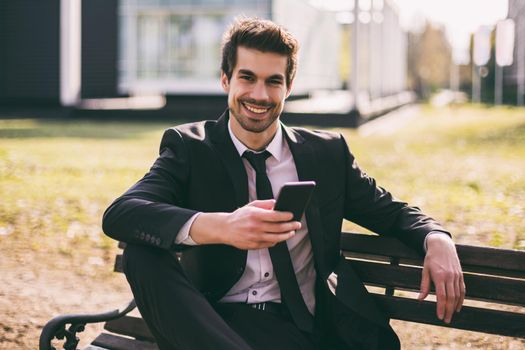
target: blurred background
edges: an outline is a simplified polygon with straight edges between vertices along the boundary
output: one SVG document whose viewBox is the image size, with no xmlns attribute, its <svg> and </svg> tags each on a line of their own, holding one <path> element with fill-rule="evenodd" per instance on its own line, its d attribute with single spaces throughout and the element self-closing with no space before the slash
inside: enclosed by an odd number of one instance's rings
<svg viewBox="0 0 525 350">
<path fill-rule="evenodd" d="M 132 298 L 124 277 L 112 272 L 117 243 L 103 235 L 100 223 L 104 208 L 146 173 L 158 154 L 158 145 L 164 128 L 189 121 L 217 118 L 227 106 L 219 81 L 221 35 L 235 16 L 244 15 L 271 19 L 287 27 L 301 42 L 298 76 L 282 117 L 286 123 L 342 132 L 362 167 L 395 195 L 419 207 L 450 229 L 457 243 L 525 250 L 525 1 L 517 0 L 85 0 L 0 0 L 0 294 L 0 349 L 35 349 L 42 326 L 52 317 L 62 313 L 102 312 L 120 306 Z M 524 349 L 524 340 L 395 321 L 393 325 L 401 338 L 403 349 Z M 81 335 L 84 346 L 101 330 L 101 325 L 88 327 Z M 362 228 L 345 221 L 343 230 L 367 232 Z"/>
<path fill-rule="evenodd" d="M 371 117 L 417 99 L 427 99 L 437 91 L 446 90 L 440 101 L 463 99 L 490 104 L 523 105 L 525 92 L 525 16 L 523 1 L 509 0 L 418 1 L 414 0 L 125 0 L 47 0 L 38 2 L 27 0 L 4 0 L 0 5 L 0 104 L 6 106 L 52 106 L 69 107 L 74 114 L 85 116 L 87 111 L 106 109 L 105 116 L 119 115 L 118 110 L 148 110 L 149 117 L 215 118 L 219 109 L 225 107 L 222 90 L 218 84 L 221 36 L 228 24 L 240 14 L 271 19 L 286 26 L 301 42 L 299 70 L 292 97 L 296 101 L 288 104 L 287 113 L 293 116 L 315 114 L 348 115 L 344 122 L 356 125 Z"/>
</svg>

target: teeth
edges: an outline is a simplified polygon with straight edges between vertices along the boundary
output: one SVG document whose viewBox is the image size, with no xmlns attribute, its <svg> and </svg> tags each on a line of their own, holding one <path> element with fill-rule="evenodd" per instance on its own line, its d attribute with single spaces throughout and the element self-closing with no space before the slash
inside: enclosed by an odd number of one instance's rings
<svg viewBox="0 0 525 350">
<path fill-rule="evenodd" d="M 250 106 L 246 104 L 243 105 L 249 110 L 249 111 L 260 114 L 265 113 L 270 108 L 258 108 Z"/>
</svg>

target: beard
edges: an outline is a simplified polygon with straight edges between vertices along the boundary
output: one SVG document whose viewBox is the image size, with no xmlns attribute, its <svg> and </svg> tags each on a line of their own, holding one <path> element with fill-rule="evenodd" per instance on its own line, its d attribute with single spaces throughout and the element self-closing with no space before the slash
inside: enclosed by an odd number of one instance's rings
<svg viewBox="0 0 525 350">
<path fill-rule="evenodd" d="M 260 119 L 252 118 L 247 115 L 243 113 L 242 109 L 247 107 L 242 106 L 242 101 L 235 102 L 235 106 L 230 106 L 229 110 L 240 126 L 245 130 L 249 132 L 256 133 L 261 133 L 267 130 L 279 117 L 282 111 L 282 107 L 277 109 L 275 105 L 269 106 L 270 105 L 257 104 L 263 108 L 271 108 L 267 111 L 268 115 L 264 119 Z M 254 104 L 253 101 L 245 101 Z"/>
</svg>

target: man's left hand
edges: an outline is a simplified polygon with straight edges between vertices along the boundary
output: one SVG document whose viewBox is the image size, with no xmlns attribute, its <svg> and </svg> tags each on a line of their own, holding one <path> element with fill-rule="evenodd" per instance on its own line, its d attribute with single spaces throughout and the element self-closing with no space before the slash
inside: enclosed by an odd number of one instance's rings
<svg viewBox="0 0 525 350">
<path fill-rule="evenodd" d="M 454 312 L 459 312 L 463 304 L 465 293 L 465 286 L 461 267 L 453 241 L 448 235 L 435 233 L 427 237 L 427 252 L 424 261 L 420 293 L 418 299 L 422 300 L 426 298 L 430 291 L 431 281 L 434 285 L 437 299 L 437 317 L 446 323 L 450 323 Z"/>
</svg>

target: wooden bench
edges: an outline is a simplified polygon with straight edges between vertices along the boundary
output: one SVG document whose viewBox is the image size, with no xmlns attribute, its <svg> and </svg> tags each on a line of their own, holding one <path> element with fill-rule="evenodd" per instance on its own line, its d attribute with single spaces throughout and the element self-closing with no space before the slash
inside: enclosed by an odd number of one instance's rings
<svg viewBox="0 0 525 350">
<path fill-rule="evenodd" d="M 343 254 L 372 292 L 378 303 L 391 318 L 401 320 L 514 337 L 525 338 L 525 251 L 456 245 L 465 275 L 465 283 L 467 287 L 466 305 L 459 314 L 454 315 L 452 323 L 447 325 L 437 319 L 435 315 L 435 301 L 417 301 L 413 294 L 419 290 L 421 274 L 422 258 L 398 240 L 371 235 L 343 233 L 341 244 Z M 55 337 L 68 340 L 62 346 L 67 350 L 75 350 L 78 343 L 76 333 L 82 331 L 86 323 L 105 322 L 104 328 L 107 332 L 101 334 L 84 350 L 149 350 L 158 349 L 151 334 L 141 318 L 127 315 L 136 306 L 132 300 L 125 308 L 102 314 L 90 315 L 68 315 L 58 316 L 48 322 L 42 331 L 40 339 L 40 350 L 53 350 L 51 342 Z M 122 255 L 117 255 L 115 263 L 115 271 L 122 272 Z M 124 248 L 122 243 L 118 246 Z"/>
</svg>

